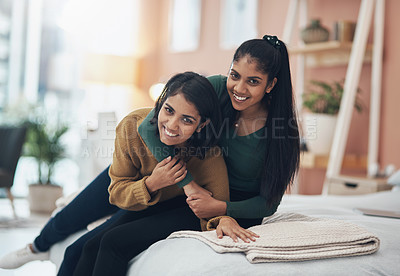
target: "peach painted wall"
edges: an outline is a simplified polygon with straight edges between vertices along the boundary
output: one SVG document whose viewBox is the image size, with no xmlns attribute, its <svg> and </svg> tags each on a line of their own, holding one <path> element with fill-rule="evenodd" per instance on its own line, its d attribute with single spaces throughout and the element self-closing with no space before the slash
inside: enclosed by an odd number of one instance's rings
<svg viewBox="0 0 400 276">
<path fill-rule="evenodd" d="M 400 18 L 399 14 L 400 8 L 400 1 L 392 0 L 387 0 L 386 5 L 385 35 L 384 44 L 385 44 L 384 53 L 382 92 L 381 117 L 380 154 L 378 154 L 383 165 L 391 163 L 395 164 L 397 168 L 400 168 L 400 109 L 399 105 L 400 101 L 399 85 L 400 63 L 400 37 L 398 28 L 400 25 Z"/>
<path fill-rule="evenodd" d="M 141 9 L 142 23 L 140 40 L 144 46 L 140 57 L 141 61 L 140 87 L 146 91 L 153 83 L 166 80 L 175 73 L 187 70 L 192 70 L 206 75 L 213 74 L 226 74 L 229 67 L 234 50 L 223 50 L 219 48 L 219 26 L 220 0 L 202 0 L 202 18 L 200 38 L 200 44 L 197 51 L 188 53 L 172 53 L 168 51 L 168 17 L 171 1 L 157 0 L 143 0 Z M 400 37 L 397 30 L 400 25 L 400 18 L 398 14 L 400 7 L 400 0 L 386 0 L 385 19 L 384 58 L 383 66 L 379 160 L 382 166 L 393 164 L 400 170 L 400 129 L 398 121 L 400 117 L 400 93 L 398 93 L 398 75 L 400 71 Z M 319 17 L 325 26 L 332 30 L 333 22 L 339 19 L 345 19 L 356 20 L 361 0 L 309 0 L 309 18 Z M 267 33 L 282 36 L 289 0 L 259 0 L 258 25 L 259 37 Z M 368 142 L 368 123 L 369 109 L 367 108 L 361 115 L 354 112 L 346 152 L 366 155 Z M 307 69 L 306 74 L 307 78 L 330 80 L 339 80 L 345 77 L 346 67 L 342 66 L 329 68 Z M 302 182 L 307 183 L 302 192 L 310 194 L 319 193 L 323 181 L 324 171 L 307 171 L 301 175 Z M 371 65 L 364 65 L 361 76 L 360 87 L 363 91 L 362 96 L 363 101 L 368 107 L 369 103 Z M 295 57 L 291 57 L 293 78 L 295 79 Z"/>
</svg>

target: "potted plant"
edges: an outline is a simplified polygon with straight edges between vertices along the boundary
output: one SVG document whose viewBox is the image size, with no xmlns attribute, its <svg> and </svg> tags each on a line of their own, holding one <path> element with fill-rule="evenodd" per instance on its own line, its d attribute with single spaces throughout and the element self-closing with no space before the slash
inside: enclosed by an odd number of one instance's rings
<svg viewBox="0 0 400 276">
<path fill-rule="evenodd" d="M 28 195 L 30 210 L 33 212 L 50 213 L 56 208 L 55 201 L 64 194 L 62 187 L 53 183 L 52 178 L 55 164 L 65 157 L 65 147 L 61 140 L 62 136 L 68 131 L 68 127 L 64 125 L 51 126 L 44 117 L 35 117 L 37 118 L 28 120 L 27 127 L 28 127 L 26 141 L 24 147 L 24 155 L 27 156 L 33 157 L 36 161 L 38 169 L 37 172 L 38 178 L 36 183 L 29 185 L 29 197 Z"/>
<path fill-rule="evenodd" d="M 303 106 L 310 112 L 303 114 L 303 125 L 305 132 L 307 149 L 311 152 L 324 155 L 329 154 L 332 143 L 334 133 L 341 101 L 343 94 L 343 82 L 335 81 L 331 83 L 321 81 L 311 80 L 307 92 L 303 94 Z M 362 112 L 362 105 L 358 95 L 362 91 L 357 88 L 357 95 L 355 103 L 355 108 L 358 112 Z"/>
</svg>

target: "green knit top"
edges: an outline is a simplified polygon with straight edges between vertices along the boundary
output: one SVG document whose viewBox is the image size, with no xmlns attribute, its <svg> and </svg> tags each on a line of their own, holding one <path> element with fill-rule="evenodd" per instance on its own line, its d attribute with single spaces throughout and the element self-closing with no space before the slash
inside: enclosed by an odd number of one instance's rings
<svg viewBox="0 0 400 276">
<path fill-rule="evenodd" d="M 238 136 L 234 127 L 228 125 L 227 120 L 224 124 L 226 128 L 221 133 L 219 145 L 221 147 L 228 171 L 230 194 L 230 202 L 227 203 L 227 215 L 237 218 L 260 218 L 272 215 L 276 210 L 278 206 L 274 206 L 271 208 L 267 208 L 266 200 L 260 196 L 260 185 L 265 158 L 266 142 L 266 137 L 264 133 L 264 128 L 245 136 Z M 233 110 L 228 94 L 226 86 L 227 76 L 216 75 L 208 78 L 215 90 L 220 101 L 223 118 L 227 118 Z"/>
</svg>

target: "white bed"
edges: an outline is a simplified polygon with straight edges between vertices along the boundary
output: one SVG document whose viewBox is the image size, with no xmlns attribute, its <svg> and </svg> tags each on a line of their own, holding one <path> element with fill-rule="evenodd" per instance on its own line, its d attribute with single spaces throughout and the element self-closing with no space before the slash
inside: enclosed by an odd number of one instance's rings
<svg viewBox="0 0 400 276">
<path fill-rule="evenodd" d="M 242 253 L 230 253 L 218 254 L 205 244 L 198 240 L 190 238 L 167 239 L 156 243 L 132 260 L 128 275 L 248 275 L 366 275 L 400 275 L 400 219 L 366 216 L 353 210 L 357 207 L 373 209 L 391 210 L 400 212 L 400 191 L 389 191 L 373 194 L 354 196 L 317 196 L 285 195 L 277 212 L 294 212 L 313 217 L 319 217 L 343 220 L 359 225 L 377 236 L 381 241 L 379 251 L 373 254 L 361 256 L 297 262 L 250 264 Z M 59 267 L 65 247 L 82 234 L 82 232 L 74 235 L 68 239 L 52 247 L 50 252 L 51 260 Z"/>
</svg>

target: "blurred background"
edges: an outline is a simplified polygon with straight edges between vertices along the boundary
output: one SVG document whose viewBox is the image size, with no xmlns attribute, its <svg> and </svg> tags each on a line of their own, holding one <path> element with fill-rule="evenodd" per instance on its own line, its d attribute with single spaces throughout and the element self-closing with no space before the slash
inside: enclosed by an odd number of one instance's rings
<svg viewBox="0 0 400 276">
<path fill-rule="evenodd" d="M 174 74 L 190 70 L 206 75 L 227 74 L 236 48 L 246 39 L 259 38 L 266 34 L 276 35 L 287 43 L 303 143 L 303 150 L 300 173 L 291 192 L 302 194 L 321 194 L 329 157 L 330 143 L 323 150 L 314 144 L 332 140 L 320 131 L 324 129 L 335 131 L 335 125 L 329 126 L 327 121 L 311 120 L 312 125 L 303 125 L 309 113 L 317 112 L 335 121 L 340 104 L 341 85 L 345 79 L 360 7 L 364 3 L 384 3 L 383 19 L 380 25 L 378 39 L 374 41 L 373 24 L 357 25 L 369 32 L 367 50 L 363 60 L 357 96 L 358 105 L 349 117 L 350 125 L 341 173 L 354 175 L 387 176 L 400 167 L 400 145 L 398 75 L 400 71 L 399 0 L 393 0 L 128 0 L 0 0 L 0 255 L 21 247 L 33 239 L 54 209 L 56 198 L 78 191 L 109 165 L 112 159 L 115 127 L 122 118 L 134 109 L 152 106 L 164 83 Z M 56 267 L 49 262 L 33 262 L 14 271 L 0 271 L 0 275 L 55 275 Z M 371 101 L 372 80 L 371 51 L 379 42 L 383 42 L 382 68 L 379 72 L 378 98 Z M 391 187 L 377 183 L 337 190 L 339 194 L 374 192 Z M 370 135 L 369 126 L 370 115 L 376 115 L 378 128 L 374 131 L 376 155 L 372 164 L 368 164 Z M 377 103 L 378 111 L 371 112 L 371 103 Z M 327 104 L 334 107 L 322 111 Z"/>
<path fill-rule="evenodd" d="M 195 71 L 205 75 L 227 74 L 234 51 L 241 42 L 251 38 L 259 38 L 266 34 L 282 36 L 290 0 L 112 0 L 0 0 L 0 112 L 1 124 L 14 125 L 24 122 L 46 122 L 46 130 L 67 126 L 67 130 L 59 138 L 59 143 L 65 149 L 55 163 L 43 166 L 53 166 L 51 173 L 51 182 L 62 186 L 66 195 L 85 185 L 107 166 L 112 158 L 114 131 L 115 126 L 123 117 L 136 108 L 152 106 L 162 84 L 176 73 L 188 70 Z M 396 13 L 400 8 L 400 1 L 387 0 L 385 10 L 384 53 L 382 80 L 378 162 L 383 167 L 390 165 L 400 168 L 400 132 L 398 125 L 400 95 L 398 91 L 399 54 L 400 40 L 397 29 L 400 19 Z M 363 157 L 367 155 L 371 65 L 367 62 L 363 65 L 359 87 L 362 92 L 360 96 L 364 106 L 363 112 L 353 114 L 346 152 L 362 162 L 353 168 L 358 174 L 367 170 Z M 329 41 L 338 40 L 335 26 L 342 21 L 356 22 L 361 0 L 308 0 L 308 24 L 311 19 L 320 19 L 320 23 L 329 31 Z M 38 180 L 37 159 L 24 149 L 18 164 L 12 189 L 14 196 L 25 198 L 28 194 L 28 186 Z M 305 67 L 304 72 L 306 79 L 329 81 L 340 81 L 344 79 L 347 67 L 346 63 L 335 63 L 324 67 Z M 298 192 L 306 194 L 317 194 L 321 192 L 325 167 L 302 168 Z M 293 38 L 287 42 L 290 50 L 303 44 L 300 28 L 295 28 Z M 297 66 L 298 55 L 290 53 L 294 84 L 301 68 Z M 297 94 L 303 93 L 299 87 L 295 89 Z"/>
</svg>

